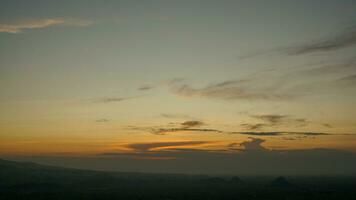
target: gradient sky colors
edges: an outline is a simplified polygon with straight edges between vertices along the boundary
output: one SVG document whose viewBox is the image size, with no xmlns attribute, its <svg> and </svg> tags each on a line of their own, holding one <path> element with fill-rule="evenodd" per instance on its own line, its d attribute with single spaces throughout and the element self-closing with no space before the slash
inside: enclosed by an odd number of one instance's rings
<svg viewBox="0 0 356 200">
<path fill-rule="evenodd" d="M 314 149 L 329 149 L 356 152 L 356 2 L 352 0 L 262 1 L 44 1 L 9 1 L 0 1 L 0 154 L 6 156 L 78 156 L 123 155 L 147 159 L 175 159 L 180 152 L 185 155 L 190 151 L 198 151 L 210 155 L 218 153 L 237 153 L 247 151 L 310 151 Z M 173 151 L 175 155 L 160 155 Z"/>
</svg>

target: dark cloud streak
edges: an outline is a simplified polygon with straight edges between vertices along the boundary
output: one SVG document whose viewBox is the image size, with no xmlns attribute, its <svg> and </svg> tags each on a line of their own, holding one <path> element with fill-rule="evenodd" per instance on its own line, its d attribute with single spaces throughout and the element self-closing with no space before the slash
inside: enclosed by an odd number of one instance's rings
<svg viewBox="0 0 356 200">
<path fill-rule="evenodd" d="M 324 39 L 318 41 L 312 42 L 309 44 L 293 47 L 287 49 L 287 53 L 290 55 L 299 55 L 312 53 L 319 52 L 326 52 L 338 50 L 344 48 L 350 47 L 356 45 L 356 27 L 354 24 L 354 26 L 347 28 L 341 33 L 333 37 Z"/>
<path fill-rule="evenodd" d="M 282 131 L 273 131 L 271 132 L 231 132 L 231 133 L 247 135 L 256 136 L 273 136 L 290 135 L 296 135 L 313 136 L 321 136 L 332 135 L 336 135 L 338 134 L 333 134 L 321 132 L 300 132 Z"/>
<path fill-rule="evenodd" d="M 272 127 L 279 126 L 284 124 L 291 125 L 304 126 L 308 124 L 309 123 L 306 119 L 302 118 L 295 118 L 285 115 L 252 115 L 249 117 L 263 121 L 265 123 L 244 123 L 240 125 L 250 131 L 257 130 L 258 130 L 262 129 L 266 127 Z"/>
<path fill-rule="evenodd" d="M 94 122 L 101 123 L 105 123 L 111 121 L 109 119 L 103 118 L 102 119 L 98 119 Z"/>
<path fill-rule="evenodd" d="M 169 85 L 171 88 L 173 93 L 180 96 L 189 97 L 198 97 L 214 99 L 228 100 L 232 101 L 233 100 L 288 100 L 294 98 L 294 95 L 278 90 L 277 88 L 259 86 L 261 87 L 252 87 L 253 83 L 253 80 L 247 79 L 245 80 L 229 80 L 208 85 L 209 86 L 199 88 L 195 88 L 187 84 L 178 83 L 174 83 Z"/>
<path fill-rule="evenodd" d="M 216 129 L 212 129 L 194 128 L 160 128 L 158 129 L 153 129 L 152 128 L 151 133 L 160 135 L 164 135 L 168 133 L 177 132 L 212 132 L 219 133 L 223 133 L 225 132 Z"/>
<path fill-rule="evenodd" d="M 130 97 L 112 97 L 98 98 L 93 100 L 93 102 L 98 103 L 110 103 L 121 102 L 127 100 L 135 99 L 141 97 L 139 96 L 134 96 Z"/>
<path fill-rule="evenodd" d="M 165 148 L 181 146 L 186 146 L 206 144 L 212 142 L 202 141 L 181 141 L 177 142 L 161 142 L 143 143 L 134 143 L 124 146 L 136 152 L 148 152 L 153 150 L 156 148 Z"/>
<path fill-rule="evenodd" d="M 140 87 L 139 86 L 138 90 L 143 91 L 149 90 L 153 89 L 153 86 L 148 85 L 144 85 Z"/>
<path fill-rule="evenodd" d="M 204 125 L 204 123 L 200 121 L 194 120 L 190 121 L 186 121 L 180 124 L 184 127 L 187 128 L 200 126 Z"/>
</svg>

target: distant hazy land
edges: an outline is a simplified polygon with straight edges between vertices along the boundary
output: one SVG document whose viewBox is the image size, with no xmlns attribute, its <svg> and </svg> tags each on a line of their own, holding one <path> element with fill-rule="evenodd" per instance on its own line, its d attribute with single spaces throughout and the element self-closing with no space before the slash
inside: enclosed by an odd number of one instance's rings
<svg viewBox="0 0 356 200">
<path fill-rule="evenodd" d="M 201 175 L 167 174 L 115 172 L 105 172 L 64 168 L 58 167 L 41 165 L 29 162 L 17 162 L 4 160 L 0 160 L 0 199 L 205 199 L 323 199 L 356 199 L 356 177 L 336 176 L 332 177 L 310 176 L 287 176 L 283 177 L 269 176 L 223 176 Z"/>
</svg>

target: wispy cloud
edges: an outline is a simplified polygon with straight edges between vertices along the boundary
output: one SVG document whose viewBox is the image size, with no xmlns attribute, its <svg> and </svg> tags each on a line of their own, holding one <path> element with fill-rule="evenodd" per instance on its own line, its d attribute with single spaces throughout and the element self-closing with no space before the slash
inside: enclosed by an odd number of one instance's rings
<svg viewBox="0 0 356 200">
<path fill-rule="evenodd" d="M 336 61 L 337 62 L 327 61 L 321 62 L 318 64 L 322 66 L 320 66 L 315 68 L 311 68 L 309 64 L 307 69 L 302 70 L 286 75 L 288 76 L 295 75 L 304 76 L 311 76 L 312 78 L 318 75 L 322 75 L 333 74 L 341 72 L 346 72 L 355 68 L 356 66 L 356 56 L 352 56 L 352 57 Z"/>
<path fill-rule="evenodd" d="M 268 127 L 274 127 L 282 125 L 298 126 L 298 127 L 302 126 L 306 126 L 309 123 L 307 119 L 301 118 L 294 118 L 290 116 L 284 115 L 252 115 L 249 117 L 263 121 L 265 123 L 245 123 L 241 124 L 241 126 L 248 130 L 259 130 Z"/>
<path fill-rule="evenodd" d="M 209 132 L 222 133 L 224 132 L 216 129 L 212 129 L 196 128 L 159 128 L 157 129 L 151 129 L 150 132 L 154 134 L 163 135 L 170 133 L 179 132 Z"/>
<path fill-rule="evenodd" d="M 143 85 L 139 87 L 138 86 L 138 90 L 143 91 L 150 90 L 154 88 L 152 85 Z"/>
<path fill-rule="evenodd" d="M 270 124 L 260 123 L 243 123 L 239 125 L 248 130 L 259 130 L 264 128 L 267 127 L 271 126 Z"/>
<path fill-rule="evenodd" d="M 356 74 L 351 74 L 353 75 L 347 75 L 341 78 L 336 80 L 335 82 L 336 84 L 340 84 L 344 86 L 355 86 L 356 82 Z"/>
<path fill-rule="evenodd" d="M 335 35 L 307 42 L 305 44 L 297 45 L 286 47 L 280 47 L 264 50 L 260 50 L 253 53 L 246 54 L 239 57 L 241 60 L 253 58 L 259 56 L 267 56 L 277 54 L 284 54 L 293 56 L 296 55 L 306 55 L 319 52 L 330 52 L 346 48 L 352 47 L 356 45 L 356 25 L 354 25 L 343 29 L 336 34 Z"/>
<path fill-rule="evenodd" d="M 347 28 L 337 35 L 327 38 L 318 40 L 307 44 L 294 47 L 287 48 L 287 53 L 291 55 L 297 55 L 313 53 L 318 52 L 326 52 L 338 50 L 344 48 L 350 47 L 356 45 L 356 27 L 355 25 Z"/>
<path fill-rule="evenodd" d="M 123 145 L 127 148 L 135 152 L 145 152 L 156 151 L 162 149 L 172 148 L 181 147 L 188 146 L 186 147 L 199 146 L 204 144 L 213 143 L 210 141 L 178 141 L 176 142 L 162 142 L 142 143 L 132 143 L 127 145 Z"/>
<path fill-rule="evenodd" d="M 166 113 L 162 113 L 160 116 L 165 118 L 176 119 L 193 118 L 189 116 L 190 115 L 182 114 L 174 114 Z"/>
<path fill-rule="evenodd" d="M 207 125 L 203 122 L 198 120 L 187 120 L 189 121 L 184 121 L 180 123 L 172 122 L 165 126 L 147 127 L 129 126 L 128 128 L 132 130 L 146 131 L 153 134 L 158 135 L 165 135 L 169 133 L 180 132 L 222 132 L 222 131 L 215 129 L 205 128 L 201 128 L 199 127 Z M 171 118 L 170 114 L 168 118 Z M 177 116 L 173 116 L 174 119 Z"/>
<path fill-rule="evenodd" d="M 109 97 L 97 98 L 93 100 L 92 101 L 96 103 L 112 103 L 119 102 L 127 100 L 134 99 L 138 98 L 140 96 L 134 96 L 130 97 Z"/>
<path fill-rule="evenodd" d="M 56 18 L 52 19 L 47 19 L 27 20 L 15 23 L 6 23 L 0 24 L 0 32 L 13 33 L 21 33 L 25 30 L 30 29 L 40 29 L 49 27 L 54 26 L 69 26 L 80 27 L 92 25 L 93 23 L 92 21 L 79 19 L 67 19 Z"/>
<path fill-rule="evenodd" d="M 331 133 L 323 132 L 301 131 L 230 131 L 211 128 L 195 128 L 180 126 L 182 127 L 144 127 L 130 126 L 129 129 L 147 132 L 156 135 L 165 135 L 169 134 L 186 132 L 197 133 L 206 133 L 229 134 L 236 134 L 254 136 L 279 136 L 283 137 L 288 136 L 305 136 L 305 138 L 318 136 L 341 135 L 353 135 L 351 134 L 347 134 Z"/>
<path fill-rule="evenodd" d="M 252 115 L 253 118 L 256 118 L 267 122 L 272 124 L 276 124 L 281 122 L 282 121 L 288 117 L 285 115 Z"/>
<path fill-rule="evenodd" d="M 332 125 L 327 123 L 326 123 L 321 124 L 325 127 L 330 128 L 334 127 Z"/>
<path fill-rule="evenodd" d="M 294 96 L 285 92 L 279 90 L 279 88 L 267 87 L 257 87 L 254 83 L 253 85 L 253 80 L 247 79 L 242 80 L 229 80 L 208 85 L 204 87 L 198 88 L 193 87 L 187 84 L 183 84 L 183 81 L 175 82 L 171 82 L 169 85 L 173 93 L 180 96 L 189 97 L 199 97 L 215 99 L 230 100 L 285 100 L 293 98 Z"/>
<path fill-rule="evenodd" d="M 280 131 L 262 132 L 256 132 L 251 131 L 247 132 L 233 132 L 231 133 L 240 134 L 254 136 L 273 136 L 290 135 L 296 135 L 313 136 L 319 136 L 332 135 L 336 135 L 338 134 L 333 134 L 321 132 L 302 132 L 284 131 Z"/>
<path fill-rule="evenodd" d="M 95 122 L 100 123 L 105 123 L 110 121 L 111 120 L 104 118 L 99 119 L 95 120 Z"/>
<path fill-rule="evenodd" d="M 188 128 L 200 126 L 204 125 L 205 124 L 201 121 L 194 120 L 190 121 L 186 121 L 180 124 L 184 127 L 187 128 Z"/>
</svg>

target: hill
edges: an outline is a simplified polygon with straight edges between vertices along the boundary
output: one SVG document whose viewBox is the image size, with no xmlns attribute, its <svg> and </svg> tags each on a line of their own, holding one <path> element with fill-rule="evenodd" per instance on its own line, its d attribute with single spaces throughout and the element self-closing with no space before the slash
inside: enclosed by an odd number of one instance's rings
<svg viewBox="0 0 356 200">
<path fill-rule="evenodd" d="M 94 199 L 182 199 L 186 200 L 193 199 L 282 199 L 355 199 L 356 193 L 353 188 L 356 186 L 356 182 L 354 178 L 338 177 L 331 178 L 323 177 L 292 177 L 291 179 L 270 177 L 252 177 L 220 176 L 169 174 L 128 173 L 95 171 L 74 169 L 40 165 L 35 163 L 27 162 L 18 162 L 3 160 L 0 159 L 0 199 Z M 265 187 L 271 185 L 278 187 Z M 286 185 L 289 185 L 286 191 Z"/>
</svg>

